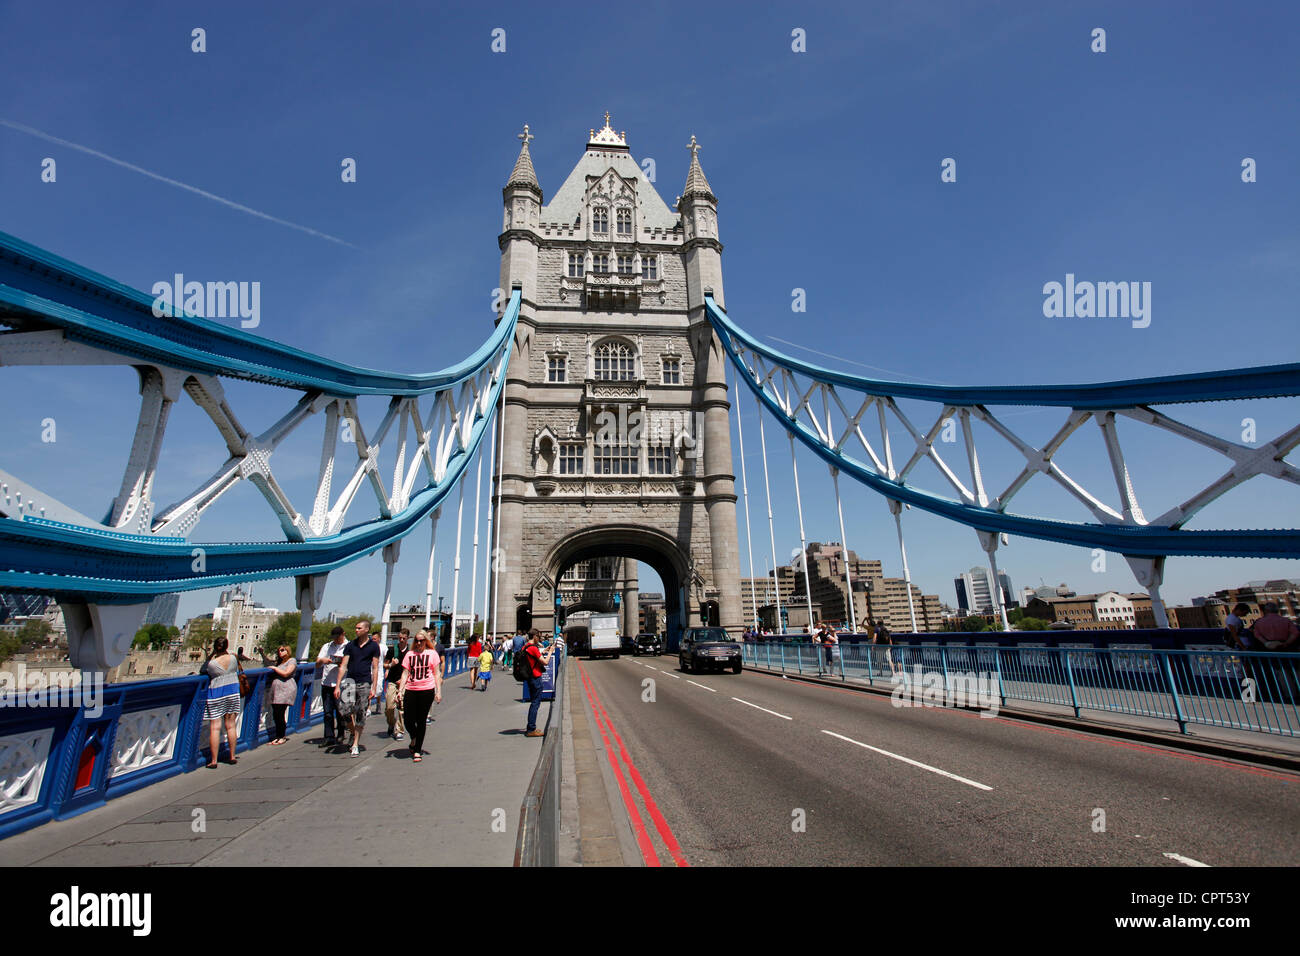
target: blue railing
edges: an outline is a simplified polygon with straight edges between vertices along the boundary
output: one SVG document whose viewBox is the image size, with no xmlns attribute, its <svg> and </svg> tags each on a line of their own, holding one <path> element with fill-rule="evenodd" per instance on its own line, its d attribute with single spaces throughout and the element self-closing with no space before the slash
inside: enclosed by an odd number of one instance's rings
<svg viewBox="0 0 1300 956">
<path fill-rule="evenodd" d="M 0 840 L 52 820 L 64 819 L 102 806 L 109 800 L 207 764 L 209 741 L 203 717 L 209 679 L 201 675 L 105 685 L 83 689 L 69 706 L 68 694 L 45 690 L 7 699 L 0 709 Z M 236 748 L 241 753 L 269 742 L 273 732 L 269 699 L 270 669 L 245 670 L 251 685 L 239 719 Z M 286 734 L 297 734 L 321 723 L 320 687 L 315 662 L 298 666 L 296 699 L 286 714 Z M 468 670 L 465 647 L 448 650 L 446 677 Z M 223 728 L 219 756 L 229 757 Z"/>
<path fill-rule="evenodd" d="M 1126 646 L 1069 647 L 976 645 L 843 643 L 830 649 L 811 643 L 759 642 L 743 645 L 746 665 L 849 682 L 889 686 L 896 697 L 916 706 L 953 705 L 991 709 L 1015 700 L 1068 707 L 1077 718 L 1085 710 L 1175 721 L 1185 734 L 1191 724 L 1300 737 L 1300 653 L 1244 652 L 1209 646 L 1178 649 Z"/>
</svg>

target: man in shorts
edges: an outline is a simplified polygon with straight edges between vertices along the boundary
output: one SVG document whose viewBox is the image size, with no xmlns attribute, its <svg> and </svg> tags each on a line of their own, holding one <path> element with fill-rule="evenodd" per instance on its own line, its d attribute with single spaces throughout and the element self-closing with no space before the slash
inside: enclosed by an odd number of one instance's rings
<svg viewBox="0 0 1300 956">
<path fill-rule="evenodd" d="M 351 736 L 350 754 L 353 758 L 359 756 L 359 741 L 371 702 L 375 700 L 379 684 L 381 653 L 378 643 L 369 637 L 369 621 L 361 620 L 355 626 L 357 638 L 347 644 L 340 667 L 341 678 L 335 692 L 340 704 L 340 714 L 346 718 Z"/>
</svg>

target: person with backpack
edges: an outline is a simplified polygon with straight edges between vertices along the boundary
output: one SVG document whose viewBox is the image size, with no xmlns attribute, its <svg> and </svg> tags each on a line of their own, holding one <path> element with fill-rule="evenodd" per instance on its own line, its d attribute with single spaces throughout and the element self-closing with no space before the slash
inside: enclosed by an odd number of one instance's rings
<svg viewBox="0 0 1300 956">
<path fill-rule="evenodd" d="M 536 728 L 537 713 L 540 707 L 542 692 L 542 679 L 555 651 L 554 646 L 542 651 L 541 644 L 541 633 L 536 629 L 531 629 L 522 651 L 515 657 L 514 674 L 516 680 L 527 684 L 530 700 L 530 704 L 525 732 L 525 737 L 541 737 L 545 734 Z"/>
<path fill-rule="evenodd" d="M 403 670 L 403 661 L 410 649 L 410 633 L 408 628 L 403 627 L 400 632 L 398 645 L 388 649 L 385 659 L 387 666 L 387 687 L 385 697 L 385 710 L 390 738 L 394 740 L 402 739 L 405 728 L 403 722 L 403 709 L 401 701 L 401 691 L 399 685 Z"/>
</svg>

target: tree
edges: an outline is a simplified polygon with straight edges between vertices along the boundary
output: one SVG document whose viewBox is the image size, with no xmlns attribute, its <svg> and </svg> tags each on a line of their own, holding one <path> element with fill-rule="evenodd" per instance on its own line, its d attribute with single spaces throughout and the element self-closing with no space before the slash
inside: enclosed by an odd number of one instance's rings
<svg viewBox="0 0 1300 956">
<path fill-rule="evenodd" d="M 171 634 L 166 626 L 160 623 L 153 623 L 142 628 L 137 632 L 133 641 L 133 647 L 140 649 L 147 647 L 154 650 L 164 647 L 171 639 Z"/>
<path fill-rule="evenodd" d="M 22 642 L 18 635 L 5 632 L 7 633 L 0 634 L 0 664 L 10 659 L 18 650 L 22 646 Z"/>
<path fill-rule="evenodd" d="M 300 612 L 287 612 L 275 620 L 267 630 L 258 648 L 266 657 L 273 657 L 275 649 L 281 645 L 287 645 L 295 654 L 297 645 L 301 621 Z M 330 632 L 334 626 L 327 621 L 313 619 L 308 655 L 312 661 L 321 647 L 330 640 Z"/>
<path fill-rule="evenodd" d="M 43 641 L 52 630 L 52 626 L 42 618 L 32 618 L 25 622 L 16 634 L 20 644 L 34 644 Z"/>
<path fill-rule="evenodd" d="M 199 617 L 191 620 L 188 625 L 189 636 L 186 641 L 186 646 L 191 648 L 198 647 L 205 650 L 209 649 L 217 638 L 226 636 L 227 630 L 225 625 L 215 625 L 210 617 Z"/>
<path fill-rule="evenodd" d="M 1016 630 L 1027 631 L 1043 631 L 1049 628 L 1050 622 L 1036 617 L 1024 616 L 1014 625 Z"/>
<path fill-rule="evenodd" d="M 1007 613 L 1008 623 L 1014 627 L 1024 616 L 1024 609 L 1017 607 L 1009 609 Z"/>
<path fill-rule="evenodd" d="M 987 622 L 980 617 L 972 615 L 963 619 L 962 624 L 962 630 L 965 632 L 981 632 L 989 629 Z"/>
</svg>

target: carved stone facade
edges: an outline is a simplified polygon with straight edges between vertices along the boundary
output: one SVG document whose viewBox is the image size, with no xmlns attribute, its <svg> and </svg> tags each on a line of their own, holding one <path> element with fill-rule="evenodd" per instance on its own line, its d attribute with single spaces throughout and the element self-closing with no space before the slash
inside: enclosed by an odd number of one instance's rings
<svg viewBox="0 0 1300 956">
<path fill-rule="evenodd" d="M 623 134 L 603 129 L 593 130 L 578 164 L 546 205 L 529 156 L 528 134 L 504 193 L 505 230 L 501 235 L 501 288 L 522 290 L 521 312 L 507 380 L 499 523 L 501 552 L 494 573 L 501 576 L 495 631 L 528 624 L 545 631 L 555 623 L 557 582 L 576 563 L 604 557 L 624 558 L 618 583 L 626 631 L 636 632 L 637 560 L 653 565 L 663 579 L 669 631 L 707 621 L 741 629 L 738 548 L 724 356 L 703 312 L 706 291 L 724 308 L 715 199 L 700 168 L 693 138 L 687 184 L 675 210 L 667 206 L 630 154 Z M 557 587 L 566 609 L 573 610 L 562 583 Z"/>
</svg>

